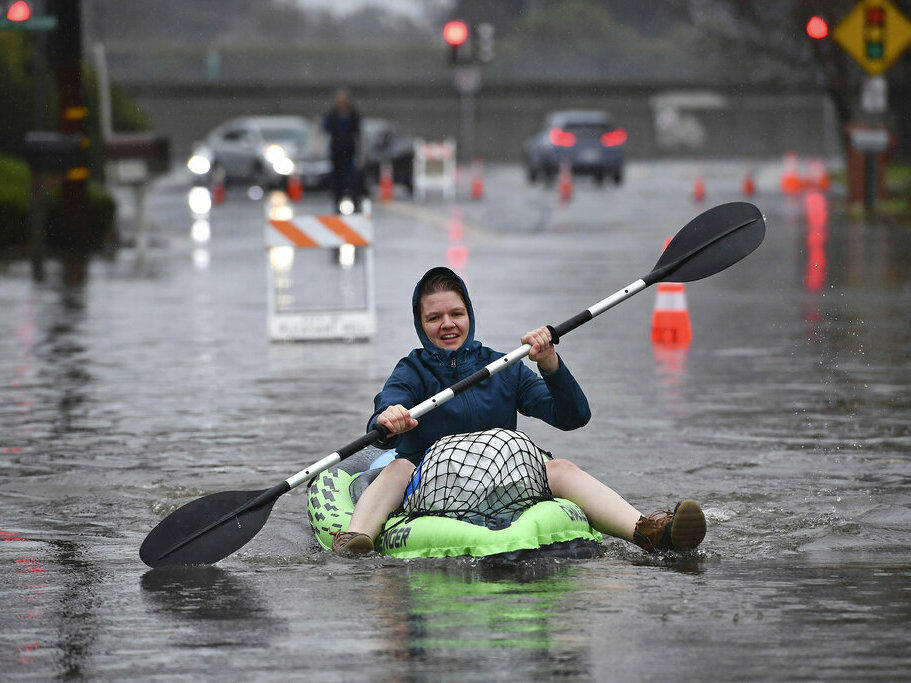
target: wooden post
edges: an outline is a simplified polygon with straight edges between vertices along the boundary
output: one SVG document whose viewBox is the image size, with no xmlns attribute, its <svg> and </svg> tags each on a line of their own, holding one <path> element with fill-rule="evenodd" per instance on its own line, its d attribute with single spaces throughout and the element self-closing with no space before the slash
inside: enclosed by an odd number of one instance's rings
<svg viewBox="0 0 911 683">
<path fill-rule="evenodd" d="M 76 133 L 83 136 L 83 143 L 86 148 L 89 142 L 85 134 L 85 127 L 88 110 L 83 104 L 81 91 L 82 31 L 81 0 L 48 0 L 48 12 L 57 18 L 57 27 L 48 36 L 48 47 L 57 85 L 59 105 L 59 128 L 62 133 Z M 88 203 L 87 183 L 89 175 L 87 166 L 81 165 L 64 170 L 62 185 L 62 200 L 66 251 L 76 255 L 86 254 L 89 246 Z"/>
</svg>

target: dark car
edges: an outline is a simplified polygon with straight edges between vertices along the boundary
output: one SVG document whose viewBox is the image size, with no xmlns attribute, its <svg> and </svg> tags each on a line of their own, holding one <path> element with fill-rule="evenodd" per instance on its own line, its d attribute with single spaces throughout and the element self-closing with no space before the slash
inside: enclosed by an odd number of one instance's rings
<svg viewBox="0 0 911 683">
<path fill-rule="evenodd" d="M 580 110 L 550 112 L 546 118 L 543 130 L 526 141 L 523 149 L 524 163 L 529 181 L 533 183 L 541 177 L 549 185 L 557 175 L 561 162 L 568 162 L 574 175 L 590 175 L 599 185 L 607 178 L 611 178 L 616 185 L 622 183 L 627 134 L 624 129 L 616 126 L 608 113 L 602 111 Z"/>
<path fill-rule="evenodd" d="M 412 136 L 400 133 L 392 122 L 377 118 L 364 118 L 361 123 L 362 177 L 366 188 L 377 186 L 380 179 L 381 166 L 386 163 L 391 164 L 394 183 L 405 186 L 409 193 L 413 192 L 413 170 L 414 142 Z"/>
</svg>

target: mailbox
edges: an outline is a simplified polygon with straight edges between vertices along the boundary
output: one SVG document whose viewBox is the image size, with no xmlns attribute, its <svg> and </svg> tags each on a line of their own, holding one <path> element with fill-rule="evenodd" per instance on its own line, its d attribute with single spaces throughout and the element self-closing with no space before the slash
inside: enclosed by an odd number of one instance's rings
<svg viewBox="0 0 911 683">
<path fill-rule="evenodd" d="M 108 140 L 105 147 L 108 175 L 110 179 L 126 184 L 146 182 L 152 176 L 167 172 L 170 167 L 170 140 L 163 136 L 143 133 L 135 134 L 116 134 Z"/>
<path fill-rule="evenodd" d="M 24 157 L 34 171 L 63 171 L 73 168 L 87 166 L 87 150 L 90 142 L 84 135 L 77 133 L 68 134 L 56 132 L 42 131 L 31 131 L 26 134 L 24 141 Z"/>
</svg>

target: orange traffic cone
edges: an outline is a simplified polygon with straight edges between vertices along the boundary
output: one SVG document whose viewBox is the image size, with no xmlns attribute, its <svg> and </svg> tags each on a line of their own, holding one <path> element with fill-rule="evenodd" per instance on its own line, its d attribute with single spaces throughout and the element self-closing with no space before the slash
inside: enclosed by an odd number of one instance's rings
<svg viewBox="0 0 911 683">
<path fill-rule="evenodd" d="M 471 198 L 475 200 L 479 200 L 483 198 L 484 191 L 483 187 L 482 164 L 481 159 L 475 157 L 472 162 Z"/>
<path fill-rule="evenodd" d="M 700 202 L 704 201 L 706 194 L 705 184 L 704 180 L 701 176 L 697 176 L 694 182 L 693 191 L 693 198 L 695 202 Z"/>
<path fill-rule="evenodd" d="M 569 202 L 572 196 L 573 188 L 571 168 L 569 162 L 565 161 L 561 161 L 559 168 L 559 194 L 561 202 Z"/>
<path fill-rule="evenodd" d="M 829 190 L 831 181 L 823 161 L 819 159 L 814 159 L 809 162 L 809 176 L 808 185 L 813 188 L 823 191 Z"/>
<path fill-rule="evenodd" d="M 294 175 L 289 175 L 287 182 L 287 195 L 291 202 L 298 202 L 303 198 L 304 194 L 303 186 L 299 177 Z"/>
<path fill-rule="evenodd" d="M 385 162 L 380 165 L 379 192 L 379 197 L 382 202 L 392 201 L 394 190 L 393 169 L 391 163 Z"/>
<path fill-rule="evenodd" d="M 220 178 L 216 178 L 212 183 L 211 194 L 213 204 L 220 204 L 224 202 L 226 197 L 226 190 L 224 180 Z"/>
<path fill-rule="evenodd" d="M 745 196 L 750 197 L 755 194 L 755 185 L 752 173 L 748 171 L 744 177 L 742 187 L 742 191 Z"/>
<path fill-rule="evenodd" d="M 780 179 L 780 187 L 781 191 L 787 194 L 796 194 L 801 190 L 803 184 L 798 172 L 798 159 L 796 154 L 792 152 L 787 152 L 784 157 L 784 167 L 782 175 Z"/>
<path fill-rule="evenodd" d="M 692 334 L 690 320 L 683 283 L 669 283 L 663 282 L 658 284 L 656 299 L 651 321 L 651 339 L 653 343 L 671 346 L 684 346 L 689 344 L 692 338 Z M 665 243 L 665 248 L 670 241 L 669 237 Z"/>
</svg>

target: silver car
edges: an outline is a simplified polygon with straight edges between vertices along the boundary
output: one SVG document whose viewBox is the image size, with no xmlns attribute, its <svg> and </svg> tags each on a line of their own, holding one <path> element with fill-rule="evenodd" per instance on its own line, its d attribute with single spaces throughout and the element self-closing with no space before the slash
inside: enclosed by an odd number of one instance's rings
<svg viewBox="0 0 911 683">
<path fill-rule="evenodd" d="M 326 184 L 331 171 L 325 135 L 316 124 L 301 116 L 258 116 L 232 119 L 215 128 L 204 141 L 196 144 L 187 165 L 190 171 L 202 182 L 207 183 L 214 179 L 221 179 L 227 182 L 245 182 L 266 188 L 286 186 L 289 176 L 297 176 L 305 187 L 320 187 Z"/>
</svg>

